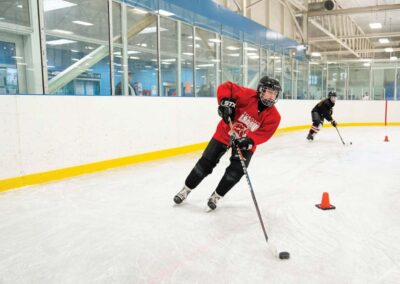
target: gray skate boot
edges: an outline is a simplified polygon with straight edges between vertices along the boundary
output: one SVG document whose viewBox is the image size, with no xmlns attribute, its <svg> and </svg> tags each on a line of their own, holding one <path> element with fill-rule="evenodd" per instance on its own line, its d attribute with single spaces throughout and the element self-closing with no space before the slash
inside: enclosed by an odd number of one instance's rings
<svg viewBox="0 0 400 284">
<path fill-rule="evenodd" d="M 185 185 L 182 190 L 177 193 L 174 197 L 174 202 L 177 204 L 179 204 L 183 202 L 187 197 L 192 190 L 190 189 Z"/>
<path fill-rule="evenodd" d="M 216 193 L 216 191 L 214 191 L 211 196 L 210 196 L 207 204 L 208 206 L 211 210 L 215 210 L 217 207 L 217 202 L 223 197 L 221 196 Z"/>
</svg>

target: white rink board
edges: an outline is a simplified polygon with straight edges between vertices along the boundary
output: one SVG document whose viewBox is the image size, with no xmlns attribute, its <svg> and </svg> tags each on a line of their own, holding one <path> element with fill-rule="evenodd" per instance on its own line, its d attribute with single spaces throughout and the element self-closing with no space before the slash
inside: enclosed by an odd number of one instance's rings
<svg viewBox="0 0 400 284">
<path fill-rule="evenodd" d="M 218 120 L 216 98 L 131 97 L 94 97 L 72 96 L 0 96 L 0 132 L 2 136 L 0 142 L 0 179 L 13 177 L 117 158 L 208 141 L 213 134 Z M 384 122 L 384 101 L 338 101 L 334 114 L 338 122 Z M 281 127 L 309 124 L 311 109 L 317 101 L 302 101 L 280 100 L 277 105 L 282 117 Z M 389 121 L 400 122 L 400 102 L 389 102 Z"/>
</svg>

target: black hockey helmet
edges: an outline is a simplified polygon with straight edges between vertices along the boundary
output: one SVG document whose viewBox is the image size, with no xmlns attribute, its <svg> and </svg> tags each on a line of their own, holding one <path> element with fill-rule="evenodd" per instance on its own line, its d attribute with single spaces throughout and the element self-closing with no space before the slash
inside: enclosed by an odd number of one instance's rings
<svg viewBox="0 0 400 284">
<path fill-rule="evenodd" d="M 337 97 L 337 95 L 335 91 L 331 91 L 328 93 L 328 97 L 330 98 L 333 97 Z"/>
<path fill-rule="evenodd" d="M 263 104 L 268 107 L 270 107 L 276 103 L 279 97 L 279 94 L 281 90 L 281 86 L 278 80 L 269 77 L 269 76 L 265 76 L 260 79 L 257 88 L 258 97 L 262 104 Z M 269 89 L 276 92 L 276 96 L 274 100 L 267 100 L 263 98 L 263 96 L 264 92 Z"/>
<path fill-rule="evenodd" d="M 337 95 L 335 91 L 331 91 L 328 93 L 328 97 L 330 101 L 334 104 L 335 104 L 337 96 Z"/>
</svg>

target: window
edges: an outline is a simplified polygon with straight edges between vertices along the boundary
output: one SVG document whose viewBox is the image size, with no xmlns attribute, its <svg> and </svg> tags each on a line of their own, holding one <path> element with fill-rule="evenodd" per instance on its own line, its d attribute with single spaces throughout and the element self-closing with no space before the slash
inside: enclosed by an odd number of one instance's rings
<svg viewBox="0 0 400 284">
<path fill-rule="evenodd" d="M 258 83 L 260 78 L 260 50 L 257 46 L 249 44 L 245 44 L 245 52 L 247 67 L 247 81 L 245 85 L 250 88 L 256 89 Z"/>
<path fill-rule="evenodd" d="M 194 65 L 194 58 L 193 35 L 193 27 L 182 23 L 181 26 L 181 96 L 194 96 L 194 90 L 193 79 L 194 75 L 193 71 Z"/>
<path fill-rule="evenodd" d="M 128 60 L 128 71 L 131 75 L 128 79 L 130 85 L 137 93 L 137 95 L 152 96 L 158 96 L 158 70 L 157 47 L 157 17 L 154 15 L 143 10 L 129 7 L 127 9 L 127 34 L 128 48 L 127 52 Z M 161 36 L 165 30 L 161 29 Z"/>
<path fill-rule="evenodd" d="M 223 41 L 222 64 L 222 81 L 231 81 L 243 86 L 243 54 L 242 43 L 238 41 L 223 37 Z"/>
<path fill-rule="evenodd" d="M 196 61 L 195 70 L 196 96 L 201 97 L 211 97 L 216 95 L 216 90 L 218 79 L 218 73 L 220 62 L 218 51 L 220 47 L 220 43 L 221 41 L 218 37 L 216 33 L 211 32 L 197 28 L 196 27 L 194 40 Z"/>
<path fill-rule="evenodd" d="M 177 77 L 178 67 L 178 43 L 177 22 L 166 18 L 162 17 L 160 23 L 160 43 L 161 47 L 160 51 L 161 63 L 161 96 L 177 96 L 178 91 L 177 89 L 178 75 Z"/>
<path fill-rule="evenodd" d="M 45 3 L 45 25 L 46 43 L 48 66 L 48 85 L 49 93 L 53 94 L 80 95 L 110 95 L 110 81 L 108 19 L 108 12 L 107 1 L 95 0 L 91 1 L 77 0 L 70 2 L 60 0 L 64 5 L 56 5 L 51 1 L 47 1 L 47 7 Z"/>
<path fill-rule="evenodd" d="M 42 78 L 41 59 L 39 45 L 39 31 L 37 25 L 33 25 L 30 21 L 31 17 L 37 17 L 37 2 L 25 0 L 1 0 L 0 9 L 0 94 L 34 93 L 43 93 Z M 30 7 L 30 2 L 34 5 Z"/>
</svg>

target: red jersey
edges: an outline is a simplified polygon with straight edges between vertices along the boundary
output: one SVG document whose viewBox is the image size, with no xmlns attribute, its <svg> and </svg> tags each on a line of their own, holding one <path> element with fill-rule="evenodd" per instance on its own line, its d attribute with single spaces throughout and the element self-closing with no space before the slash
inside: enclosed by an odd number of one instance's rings
<svg viewBox="0 0 400 284">
<path fill-rule="evenodd" d="M 218 87 L 217 94 L 218 104 L 225 98 L 232 98 L 236 102 L 235 116 L 232 122 L 235 130 L 239 135 L 241 137 L 247 136 L 253 140 L 255 144 L 251 151 L 254 152 L 257 145 L 261 144 L 269 140 L 275 132 L 279 125 L 281 117 L 275 106 L 270 107 L 260 112 L 258 109 L 258 96 L 256 90 L 240 86 L 229 81 L 222 84 Z M 229 133 L 230 127 L 221 119 L 213 136 L 216 140 L 227 145 L 229 144 Z"/>
</svg>

